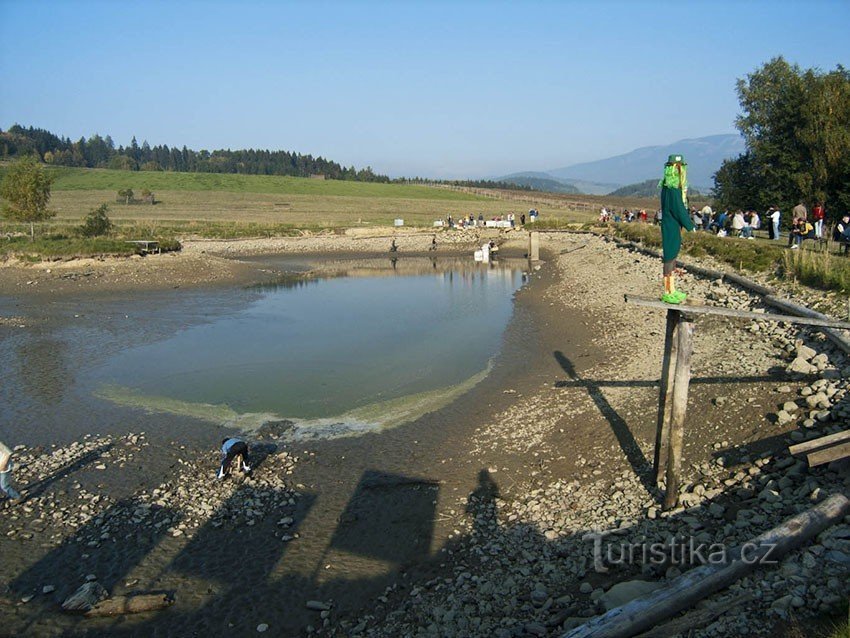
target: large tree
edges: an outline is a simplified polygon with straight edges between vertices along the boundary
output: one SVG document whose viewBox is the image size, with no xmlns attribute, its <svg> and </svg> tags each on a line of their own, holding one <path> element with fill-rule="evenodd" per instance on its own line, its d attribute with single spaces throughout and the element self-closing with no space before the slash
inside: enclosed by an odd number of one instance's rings
<svg viewBox="0 0 850 638">
<path fill-rule="evenodd" d="M 721 206 L 765 208 L 772 204 L 787 209 L 801 200 L 808 202 L 823 201 L 834 214 L 850 209 L 850 73 L 840 65 L 834 71 L 804 70 L 778 56 L 736 84 L 742 112 L 735 124 L 746 140 L 747 153 L 725 162 L 715 176 L 715 193 Z"/>
<path fill-rule="evenodd" d="M 0 184 L 0 195 L 5 201 L 3 208 L 3 214 L 6 218 L 16 221 L 30 223 L 31 233 L 31 239 L 34 238 L 34 223 L 43 221 L 55 215 L 55 211 L 48 210 L 52 177 L 45 172 L 41 164 L 33 157 L 25 157 L 13 162 Z"/>
</svg>

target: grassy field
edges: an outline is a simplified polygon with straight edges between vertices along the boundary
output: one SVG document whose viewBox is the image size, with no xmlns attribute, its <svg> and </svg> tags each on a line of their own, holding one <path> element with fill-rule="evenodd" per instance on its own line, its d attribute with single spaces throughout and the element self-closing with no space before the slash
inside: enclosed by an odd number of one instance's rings
<svg viewBox="0 0 850 638">
<path fill-rule="evenodd" d="M 528 210 L 528 204 L 520 201 L 504 201 L 469 193 L 418 185 L 377 184 L 276 176 L 267 176 L 118 171 L 56 167 L 49 169 L 55 176 L 50 206 L 58 215 L 45 227 L 51 232 L 68 232 L 92 209 L 104 203 L 110 206 L 109 216 L 121 232 L 136 227 L 152 228 L 167 235 L 192 234 L 217 236 L 284 235 L 301 228 L 314 230 L 373 225 L 380 226 L 392 225 L 394 219 L 403 218 L 407 226 L 430 227 L 435 219 L 483 214 L 487 218 L 512 212 L 519 214 Z M 117 190 L 132 188 L 138 197 L 144 188 L 154 192 L 158 204 L 125 204 L 117 201 Z M 539 207 L 543 216 L 554 215 L 561 219 L 589 221 L 589 214 Z M 18 232 L 19 226 L 0 221 L 0 233 Z"/>
</svg>

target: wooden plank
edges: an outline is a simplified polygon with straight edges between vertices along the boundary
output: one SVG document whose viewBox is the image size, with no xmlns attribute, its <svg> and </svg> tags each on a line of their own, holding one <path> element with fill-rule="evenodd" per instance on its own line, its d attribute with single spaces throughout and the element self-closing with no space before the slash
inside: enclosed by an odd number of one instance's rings
<svg viewBox="0 0 850 638">
<path fill-rule="evenodd" d="M 850 501 L 841 493 L 831 496 L 816 506 L 789 519 L 738 548 L 731 548 L 726 561 L 707 564 L 690 570 L 651 593 L 611 610 L 564 634 L 561 638 L 630 638 L 653 627 L 683 610 L 688 609 L 704 598 L 727 587 L 754 570 L 776 565 L 784 555 L 806 543 L 850 513 Z"/>
<path fill-rule="evenodd" d="M 850 441 L 850 430 L 840 432 L 790 446 L 789 451 L 792 455 L 796 455 L 842 442 L 846 441 Z"/>
<path fill-rule="evenodd" d="M 624 302 L 642 306 L 666 310 L 675 309 L 691 315 L 714 315 L 735 318 L 754 320 L 782 322 L 850 330 L 850 323 L 829 319 L 805 316 L 784 315 L 769 313 L 759 313 L 720 307 L 706 306 L 684 304 L 680 305 L 668 304 L 657 299 L 626 294 Z"/>
<path fill-rule="evenodd" d="M 672 408 L 672 391 L 674 383 L 674 378 L 676 355 L 678 344 L 676 337 L 676 331 L 680 314 L 677 310 L 670 309 L 667 313 L 665 335 L 665 342 L 660 383 L 659 401 L 653 467 L 655 471 L 656 484 L 660 483 L 663 476 L 667 454 L 667 446 L 669 438 L 669 425 Z"/>
<path fill-rule="evenodd" d="M 672 397 L 672 404 L 669 429 L 669 442 L 667 448 L 666 481 L 665 495 L 663 507 L 666 511 L 675 508 L 678 504 L 684 433 L 684 426 L 686 417 L 690 376 L 691 358 L 693 350 L 693 340 L 694 324 L 691 317 L 682 313 L 678 313 L 677 344 L 677 354 L 675 362 L 674 383 Z"/>
<path fill-rule="evenodd" d="M 850 456 L 850 441 L 818 450 L 807 455 L 807 460 L 810 467 L 815 467 L 821 465 Z"/>
</svg>

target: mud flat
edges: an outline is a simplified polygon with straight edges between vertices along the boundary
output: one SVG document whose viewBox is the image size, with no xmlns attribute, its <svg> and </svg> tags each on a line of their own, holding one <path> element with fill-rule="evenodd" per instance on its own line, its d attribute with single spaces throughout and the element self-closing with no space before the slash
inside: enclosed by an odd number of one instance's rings
<svg viewBox="0 0 850 638">
<path fill-rule="evenodd" d="M 394 430 L 355 438 L 282 446 L 256 440 L 263 458 L 252 479 L 213 484 L 215 440 L 225 431 L 206 430 L 207 445 L 188 422 L 161 415 L 170 437 L 140 426 L 151 418 L 133 413 L 132 434 L 101 436 L 43 449 L 33 446 L 19 450 L 18 482 L 31 491 L 30 500 L 2 511 L 0 527 L 4 572 L 0 577 L 0 626 L 19 635 L 253 635 L 262 629 L 276 635 L 395 636 L 554 636 L 630 596 L 670 580 L 689 565 L 605 560 L 606 573 L 595 571 L 588 531 L 612 531 L 618 548 L 683 536 L 728 546 L 750 538 L 833 492 L 850 490 L 846 469 L 836 466 L 811 469 L 787 454 L 787 443 L 846 427 L 848 361 L 817 334 L 782 325 L 698 322 L 685 456 L 687 467 L 681 510 L 663 514 L 649 475 L 664 317 L 622 303 L 622 294 L 656 294 L 660 264 L 595 237 L 548 233 L 541 239 L 546 261 L 529 271 L 530 284 L 517 293 L 514 314 L 489 377 L 453 403 Z M 700 636 L 776 635 L 789 620 L 835 613 L 850 592 L 850 521 L 845 521 L 773 567 L 761 569 L 709 601 L 730 606 L 723 616 L 693 629 Z M 84 619 L 60 614 L 58 604 L 92 575 L 114 596 L 137 590 L 173 591 L 176 603 L 168 610 L 116 619 Z M 685 276 L 681 285 L 696 301 L 757 310 L 758 299 L 727 285 Z M 803 372 L 788 372 L 798 354 L 810 366 Z M 12 338 L 19 317 L 17 312 L 1 338 Z M 520 237 L 504 249 L 522 251 Z M 355 251 L 344 237 L 338 251 Z M 3 438 L 15 432 L 3 423 Z"/>
</svg>

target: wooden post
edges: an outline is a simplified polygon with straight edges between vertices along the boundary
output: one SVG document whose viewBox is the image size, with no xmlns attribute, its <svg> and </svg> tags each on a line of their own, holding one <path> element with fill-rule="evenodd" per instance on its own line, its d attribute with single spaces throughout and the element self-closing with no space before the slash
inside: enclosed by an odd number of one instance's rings
<svg viewBox="0 0 850 638">
<path fill-rule="evenodd" d="M 529 259 L 535 261 L 539 261 L 539 233 L 535 231 L 531 231 L 529 234 Z"/>
<path fill-rule="evenodd" d="M 685 417 L 686 417 L 690 374 L 691 357 L 693 349 L 693 335 L 694 329 L 693 318 L 680 312 L 678 320 L 677 336 L 678 348 L 675 362 L 674 385 L 673 389 L 666 474 L 666 492 L 663 506 L 665 510 L 673 509 L 677 506 L 681 467 Z"/>
<path fill-rule="evenodd" d="M 660 483 L 663 476 L 669 437 L 669 426 L 672 407 L 671 395 L 674 383 L 674 376 L 677 347 L 676 330 L 680 314 L 679 310 L 668 310 L 666 321 L 665 342 L 660 383 L 658 418 L 654 454 L 654 468 L 656 480 L 656 484 Z"/>
</svg>

